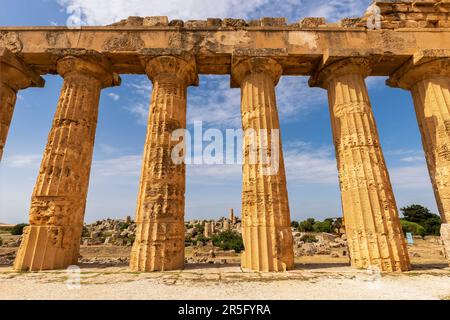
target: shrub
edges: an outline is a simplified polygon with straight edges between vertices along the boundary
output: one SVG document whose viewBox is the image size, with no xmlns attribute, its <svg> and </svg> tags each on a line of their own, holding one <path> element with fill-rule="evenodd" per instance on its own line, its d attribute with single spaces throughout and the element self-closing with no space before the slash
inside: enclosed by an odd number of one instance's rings
<svg viewBox="0 0 450 320">
<path fill-rule="evenodd" d="M 416 205 L 414 204 L 400 209 L 402 213 L 405 221 L 416 223 L 422 226 L 425 230 L 426 235 L 436 235 L 436 236 L 440 235 L 440 231 L 441 221 L 440 216 L 433 213 L 427 208 L 420 205 Z"/>
<path fill-rule="evenodd" d="M 23 229 L 27 226 L 29 225 L 27 224 L 18 224 L 13 227 L 12 227 L 11 231 L 11 235 L 22 235 L 23 233 Z"/>
<path fill-rule="evenodd" d="M 213 235 L 212 239 L 214 246 L 220 247 L 221 249 L 226 250 L 233 250 L 237 253 L 241 252 L 244 248 L 243 240 L 241 235 L 238 233 L 234 231 L 225 231 L 218 234 L 214 235 Z"/>
<path fill-rule="evenodd" d="M 82 237 L 89 237 L 90 235 L 88 228 L 85 226 L 83 226 Z"/>
<path fill-rule="evenodd" d="M 313 227 L 315 223 L 315 219 L 311 218 L 308 219 L 304 221 L 301 221 L 299 224 L 298 230 L 301 232 L 310 232 L 314 231 Z"/>
<path fill-rule="evenodd" d="M 327 219 L 322 222 L 319 221 L 314 223 L 313 227 L 313 231 L 315 232 L 319 232 L 332 233 L 333 231 L 333 220 L 331 219 Z"/>
<path fill-rule="evenodd" d="M 196 234 L 203 234 L 204 232 L 204 226 L 201 224 L 196 224 L 194 227 L 196 231 Z"/>
<path fill-rule="evenodd" d="M 196 243 L 201 242 L 204 244 L 206 244 L 206 242 L 210 239 L 206 238 L 203 234 L 198 234 L 196 238 Z"/>
<path fill-rule="evenodd" d="M 414 235 L 422 236 L 423 238 L 426 234 L 426 231 L 424 227 L 423 227 L 417 223 L 411 222 L 403 219 L 400 221 L 404 233 L 411 233 Z"/>
<path fill-rule="evenodd" d="M 119 225 L 119 230 L 122 231 L 126 230 L 130 225 L 130 223 L 124 222 L 120 222 Z"/>
<path fill-rule="evenodd" d="M 302 241 L 306 243 L 313 243 L 318 242 L 317 238 L 313 235 L 310 235 L 307 234 L 303 235 L 300 239 L 300 241 Z"/>
</svg>

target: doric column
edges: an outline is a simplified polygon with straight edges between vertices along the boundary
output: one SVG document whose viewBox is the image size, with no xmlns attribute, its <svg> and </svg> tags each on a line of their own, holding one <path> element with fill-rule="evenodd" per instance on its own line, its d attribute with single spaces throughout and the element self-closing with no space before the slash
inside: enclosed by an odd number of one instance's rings
<svg viewBox="0 0 450 320">
<path fill-rule="evenodd" d="M 71 56 L 65 57 L 57 61 L 57 71 L 64 79 L 63 85 L 36 184 L 32 197 L 30 213 L 30 226 L 24 230 L 24 237 L 18 252 L 14 267 L 18 270 L 46 270 L 66 268 L 70 265 L 77 264 L 82 230 L 97 121 L 100 92 L 102 88 L 118 84 L 121 80 L 112 73 L 109 63 L 100 55 L 92 53 L 92 55 L 79 57 Z"/>
<path fill-rule="evenodd" d="M 243 268 L 259 271 L 285 271 L 294 268 L 293 243 L 287 189 L 278 115 L 276 103 L 275 87 L 282 73 L 282 67 L 275 60 L 268 58 L 256 57 L 242 60 L 233 64 L 232 71 L 232 82 L 241 87 L 242 96 L 241 101 L 242 122 L 244 133 L 242 216 L 242 227 L 245 250 L 241 256 L 241 264 Z"/>
<path fill-rule="evenodd" d="M 136 237 L 131 256 L 131 269 L 137 271 L 162 271 L 182 269 L 184 265 L 184 220 L 185 198 L 185 165 L 181 157 L 177 160 L 172 158 L 172 150 L 181 142 L 172 140 L 172 134 L 176 129 L 186 129 L 186 101 L 187 87 L 198 83 L 198 77 L 194 58 L 187 54 L 178 56 L 161 56 L 144 61 L 147 74 L 153 83 L 152 99 L 150 109 L 140 185 L 137 207 L 136 220 L 137 226 Z"/>
<path fill-rule="evenodd" d="M 441 58 L 419 54 L 392 75 L 388 83 L 391 86 L 410 90 L 412 94 L 417 118 L 420 130 L 428 168 L 442 221 L 441 230 L 441 236 L 447 257 L 450 263 L 450 57 Z"/>
<path fill-rule="evenodd" d="M 364 78 L 370 74 L 370 62 L 363 58 L 348 58 L 333 63 L 318 70 L 317 74 L 311 80 L 310 85 L 319 86 L 328 90 L 329 106 L 338 168 L 343 210 L 352 266 L 359 268 L 377 268 L 383 271 L 406 271 L 410 269 L 410 263 L 406 244 L 400 223 L 398 211 L 383 154 L 381 148 L 378 134 Z"/>
<path fill-rule="evenodd" d="M 45 82 L 39 75 L 26 65 L 17 57 L 6 48 L 0 48 L 0 161 L 1 161 L 9 130 L 10 124 L 12 119 L 18 90 L 30 87 L 43 87 Z"/>
</svg>

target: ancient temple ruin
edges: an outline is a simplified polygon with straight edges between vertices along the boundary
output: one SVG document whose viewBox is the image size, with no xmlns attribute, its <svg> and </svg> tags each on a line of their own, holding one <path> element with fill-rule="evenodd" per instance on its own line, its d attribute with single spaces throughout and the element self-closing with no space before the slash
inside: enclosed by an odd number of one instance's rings
<svg viewBox="0 0 450 320">
<path fill-rule="evenodd" d="M 327 89 L 346 228 L 352 265 L 357 268 L 376 267 L 383 271 L 406 271 L 411 268 L 394 195 L 379 139 L 365 80 L 369 76 L 387 76 L 389 86 L 411 91 L 431 179 L 442 219 L 442 239 L 448 256 L 450 248 L 450 1 L 377 1 L 362 18 L 348 18 L 336 23 L 328 23 L 322 18 L 309 18 L 290 24 L 283 18 L 265 18 L 249 21 L 238 19 L 213 19 L 189 21 L 170 20 L 166 17 L 133 17 L 109 26 L 72 28 L 62 27 L 0 27 L 0 159 L 6 142 L 18 90 L 44 86 L 43 74 L 58 74 L 64 81 L 31 202 L 30 221 L 15 262 L 15 270 L 47 270 L 64 268 L 77 263 L 97 121 L 100 94 L 103 88 L 120 85 L 120 74 L 146 74 L 153 83 L 153 87 L 136 216 L 137 235 L 132 252 L 131 269 L 137 271 L 164 271 L 184 268 L 184 246 L 185 164 L 171 162 L 170 155 L 174 142 L 170 139 L 171 131 L 186 127 L 187 87 L 199 85 L 199 74 L 231 75 L 231 87 L 240 87 L 242 94 L 242 122 L 244 128 L 274 130 L 279 128 L 275 88 L 281 76 L 310 76 L 310 86 Z M 242 222 L 245 250 L 242 256 L 242 267 L 259 271 L 284 271 L 294 268 L 293 245 L 283 155 L 279 159 L 280 170 L 275 175 L 264 175 L 262 165 L 246 162 L 251 147 L 262 153 L 260 145 L 252 146 L 244 140 Z"/>
</svg>

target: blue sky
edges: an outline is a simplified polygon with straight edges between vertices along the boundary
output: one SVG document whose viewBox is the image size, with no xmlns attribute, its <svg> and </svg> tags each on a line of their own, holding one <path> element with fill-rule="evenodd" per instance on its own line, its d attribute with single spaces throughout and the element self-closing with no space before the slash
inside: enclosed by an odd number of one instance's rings
<svg viewBox="0 0 450 320">
<path fill-rule="evenodd" d="M 173 0 L 169 1 L 119 0 L 1 0 L 0 25 L 10 26 L 29 25 L 64 25 L 74 8 L 81 8 L 83 22 L 92 25 L 105 25 L 132 15 L 167 15 L 171 19 L 200 19 L 210 17 L 240 17 L 248 19 L 266 16 L 285 16 L 293 23 L 306 16 L 325 16 L 330 22 L 349 16 L 360 16 L 371 2 L 367 0 L 293 0 L 278 2 L 266 0 L 249 0 L 244 2 L 235 0 Z M 277 87 L 278 103 L 284 147 L 291 215 L 295 220 L 313 217 L 320 219 L 341 216 L 341 205 L 326 94 L 325 90 L 307 87 L 307 77 L 283 77 Z M 86 215 L 87 222 L 107 217 L 122 218 L 128 215 L 134 216 L 142 155 L 146 129 L 146 120 L 152 84 L 145 76 L 124 76 L 121 87 L 106 89 L 102 92 L 98 125 Z M 3 160 L 0 166 L 0 221 L 12 223 L 27 221 L 31 195 L 56 106 L 62 82 L 59 76 L 47 75 L 45 88 L 23 90 L 19 94 Z M 367 82 L 385 156 L 399 207 L 413 203 L 419 203 L 437 211 L 427 171 L 411 97 L 408 92 L 386 87 L 383 78 L 369 78 Z M 213 218 L 226 215 L 229 208 L 233 207 L 239 214 L 241 207 L 241 167 L 237 165 L 217 166 L 194 166 L 187 167 L 186 218 Z M 240 127 L 240 90 L 229 89 L 229 76 L 200 76 L 200 87 L 188 89 L 188 122 L 191 129 L 193 121 L 203 121 L 204 128 L 233 129 Z"/>
</svg>

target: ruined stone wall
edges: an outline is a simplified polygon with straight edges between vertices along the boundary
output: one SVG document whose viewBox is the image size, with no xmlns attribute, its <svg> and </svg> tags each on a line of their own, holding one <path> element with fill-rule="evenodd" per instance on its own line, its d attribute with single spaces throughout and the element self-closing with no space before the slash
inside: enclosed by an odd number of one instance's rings
<svg viewBox="0 0 450 320">
<path fill-rule="evenodd" d="M 383 29 L 408 28 L 450 28 L 450 1 L 446 0 L 428 0 L 414 1 L 375 1 L 375 5 L 379 7 L 382 18 L 381 24 Z"/>
</svg>

